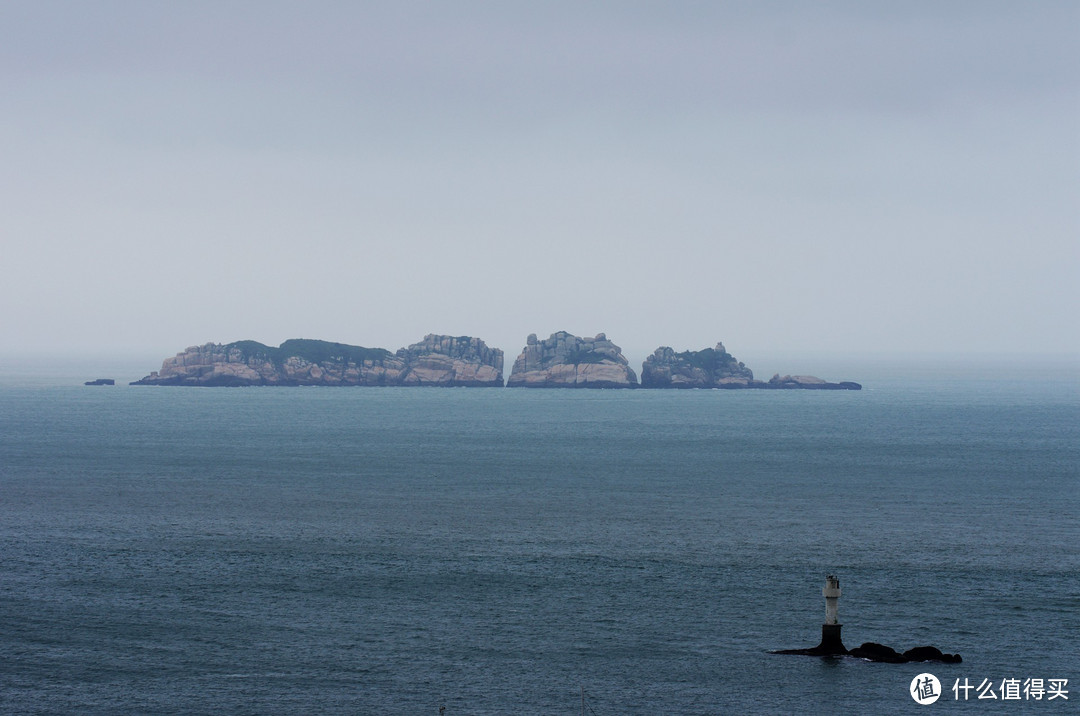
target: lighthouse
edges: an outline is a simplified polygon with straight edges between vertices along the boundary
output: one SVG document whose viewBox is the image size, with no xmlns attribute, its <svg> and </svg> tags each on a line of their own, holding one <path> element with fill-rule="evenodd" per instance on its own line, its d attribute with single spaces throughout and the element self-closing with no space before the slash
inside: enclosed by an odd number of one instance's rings
<svg viewBox="0 0 1080 716">
<path fill-rule="evenodd" d="M 842 645 L 841 634 L 841 625 L 838 621 L 838 600 L 841 595 L 841 591 L 838 577 L 828 574 L 822 591 L 826 604 L 826 614 L 825 621 L 822 626 L 822 640 L 816 651 L 826 654 L 847 654 L 847 649 Z"/>
</svg>

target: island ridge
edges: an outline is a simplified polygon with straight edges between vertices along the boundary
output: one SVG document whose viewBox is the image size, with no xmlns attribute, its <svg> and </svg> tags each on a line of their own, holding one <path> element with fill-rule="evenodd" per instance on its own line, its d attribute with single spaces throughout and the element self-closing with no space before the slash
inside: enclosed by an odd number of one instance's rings
<svg viewBox="0 0 1080 716">
<path fill-rule="evenodd" d="M 377 386 L 503 387 L 503 352 L 476 337 L 428 334 L 422 341 L 394 351 L 309 339 L 291 339 L 274 348 L 252 340 L 194 346 L 163 361 L 162 367 L 131 385 L 157 385 L 223 387 L 272 385 L 287 386 Z M 602 333 L 587 339 L 560 330 L 542 341 L 533 333 L 513 365 L 505 386 L 534 388 L 765 389 L 860 390 L 862 385 L 848 381 L 831 383 L 811 375 L 775 375 L 768 382 L 754 379 L 752 370 L 729 354 L 721 342 L 713 348 L 678 352 L 668 346 L 661 346 L 643 362 L 641 383 L 619 348 Z"/>
</svg>

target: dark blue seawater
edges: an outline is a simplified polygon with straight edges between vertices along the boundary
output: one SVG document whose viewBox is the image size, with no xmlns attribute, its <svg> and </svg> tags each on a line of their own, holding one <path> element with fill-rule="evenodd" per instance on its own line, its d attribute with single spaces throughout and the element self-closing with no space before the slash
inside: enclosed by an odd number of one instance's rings
<svg viewBox="0 0 1080 716">
<path fill-rule="evenodd" d="M 1080 397 L 1075 370 L 1049 378 L 881 376 L 861 392 L 641 391 L 265 388 L 260 389 L 90 388 L 50 380 L 2 382 L 0 393 L 0 713 L 251 713 L 462 714 L 580 714 L 582 688 L 591 714 L 914 713 L 936 709 L 1022 713 L 1076 713 L 1080 694 Z M 927 643 L 964 656 L 962 665 L 889 664 L 768 654 L 768 650 L 816 645 L 825 611 L 820 586 L 831 571 L 841 578 L 840 615 L 848 647 L 875 640 L 902 650 Z M 1069 678 L 1069 701 L 955 701 L 950 687 L 956 679 Z M 926 670 L 938 675 L 947 694 L 934 706 L 920 706 L 907 694 L 911 678 Z"/>
</svg>

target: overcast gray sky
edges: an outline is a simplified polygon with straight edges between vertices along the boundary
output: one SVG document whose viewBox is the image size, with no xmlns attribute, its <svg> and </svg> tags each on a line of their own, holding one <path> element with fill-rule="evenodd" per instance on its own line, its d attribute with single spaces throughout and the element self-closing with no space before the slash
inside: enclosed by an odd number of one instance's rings
<svg viewBox="0 0 1080 716">
<path fill-rule="evenodd" d="M 772 351 L 1080 353 L 1080 128 L 1080 2 L 512 2 L 0 1 L 0 351 L 134 351 L 167 356 L 197 342 L 306 337 L 397 349 L 431 332 L 478 335 L 514 359 L 529 333 L 605 333 L 639 359 L 658 345 L 701 349 L 721 339 L 736 356 Z"/>
</svg>

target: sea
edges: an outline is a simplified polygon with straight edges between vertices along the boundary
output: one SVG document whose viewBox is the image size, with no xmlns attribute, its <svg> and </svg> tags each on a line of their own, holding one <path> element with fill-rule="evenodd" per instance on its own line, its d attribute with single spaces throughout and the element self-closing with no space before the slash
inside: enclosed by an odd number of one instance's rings
<svg viewBox="0 0 1080 716">
<path fill-rule="evenodd" d="M 866 365 L 832 377 L 863 382 L 863 391 L 580 390 L 369 388 L 196 388 L 81 385 L 99 375 L 0 371 L 0 714 L 825 714 L 965 712 L 1060 714 L 1080 712 L 1080 367 L 1067 360 L 1050 364 Z M 962 663 L 885 663 L 769 653 L 818 644 L 825 613 L 821 590 L 829 573 L 840 579 L 839 618 L 848 648 L 872 641 L 903 650 L 928 644 L 962 656 Z M 938 679 L 936 704 L 918 704 L 910 687 L 924 673 Z"/>
</svg>

